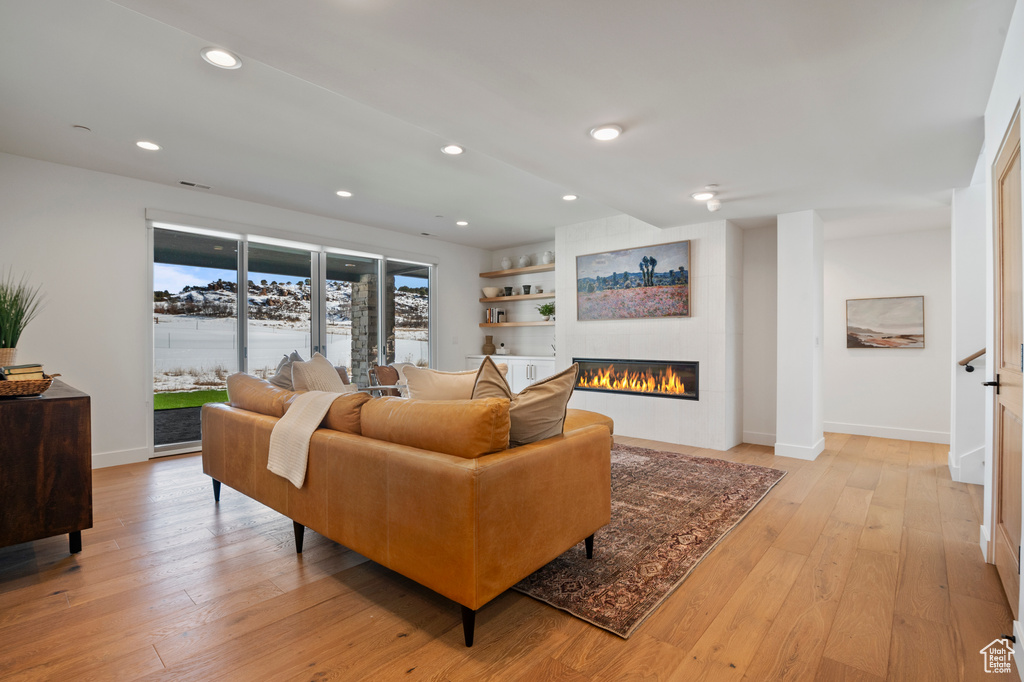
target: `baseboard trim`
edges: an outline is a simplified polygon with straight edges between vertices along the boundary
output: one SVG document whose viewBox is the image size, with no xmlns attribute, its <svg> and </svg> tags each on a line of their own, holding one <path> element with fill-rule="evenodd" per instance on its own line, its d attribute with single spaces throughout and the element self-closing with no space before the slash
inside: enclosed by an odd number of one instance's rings
<svg viewBox="0 0 1024 682">
<path fill-rule="evenodd" d="M 983 445 L 957 457 L 951 448 L 949 452 L 948 463 L 952 480 L 971 484 L 984 485 L 985 473 L 985 446 Z"/>
<path fill-rule="evenodd" d="M 99 453 L 94 453 L 92 457 L 92 468 L 97 469 L 146 461 L 153 456 L 152 450 L 148 448 L 138 448 L 134 449 Z"/>
<path fill-rule="evenodd" d="M 806 460 L 814 460 L 817 456 L 823 452 L 825 440 L 823 436 L 818 442 L 811 446 L 804 446 L 780 443 L 776 442 L 774 445 L 776 456 L 780 456 Z"/>
<path fill-rule="evenodd" d="M 743 431 L 743 435 L 742 442 L 746 443 L 773 447 L 776 442 L 776 435 L 773 433 L 763 433 L 747 431 Z"/>
<path fill-rule="evenodd" d="M 989 562 L 989 557 L 988 555 L 990 543 L 990 534 L 988 529 L 985 525 L 980 525 L 979 542 L 982 554 L 986 562 Z"/>
<path fill-rule="evenodd" d="M 823 430 L 830 432 L 864 436 L 943 444 L 949 444 L 951 435 L 947 432 L 941 432 L 911 429 L 831 422 L 826 422 Z"/>
</svg>

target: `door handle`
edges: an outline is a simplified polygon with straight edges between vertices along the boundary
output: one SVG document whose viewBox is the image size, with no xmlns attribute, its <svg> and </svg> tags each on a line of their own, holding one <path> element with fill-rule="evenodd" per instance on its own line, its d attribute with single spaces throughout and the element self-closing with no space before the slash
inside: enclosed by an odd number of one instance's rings
<svg viewBox="0 0 1024 682">
<path fill-rule="evenodd" d="M 996 395 L 999 395 L 1000 391 L 1000 384 L 999 375 L 997 372 L 996 376 L 995 381 L 982 382 L 982 386 L 991 386 L 995 387 L 996 391 Z"/>
</svg>

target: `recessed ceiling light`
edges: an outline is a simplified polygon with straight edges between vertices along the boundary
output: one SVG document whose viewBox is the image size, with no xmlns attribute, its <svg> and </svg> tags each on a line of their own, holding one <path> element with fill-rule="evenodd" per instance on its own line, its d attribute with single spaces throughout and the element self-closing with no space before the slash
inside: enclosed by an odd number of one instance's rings
<svg viewBox="0 0 1024 682">
<path fill-rule="evenodd" d="M 450 144 L 442 147 L 441 151 L 446 154 L 451 155 L 458 155 L 463 153 L 464 151 L 463 147 L 455 144 Z"/>
<path fill-rule="evenodd" d="M 432 236 L 432 234 L 427 232 L 421 232 L 421 235 L 424 236 Z"/>
<path fill-rule="evenodd" d="M 622 127 L 616 124 L 607 124 L 593 128 L 589 131 L 589 135 L 596 140 L 601 141 L 608 141 L 613 140 L 619 136 L 623 131 Z"/>
<path fill-rule="evenodd" d="M 353 196 L 352 192 L 345 190 L 338 190 L 336 193 L 339 197 L 348 198 Z"/>
<path fill-rule="evenodd" d="M 468 221 L 461 220 L 456 222 L 456 226 L 464 227 L 469 225 Z"/>
<path fill-rule="evenodd" d="M 240 68 L 241 64 L 240 58 L 231 52 L 221 48 L 208 47 L 201 50 L 202 58 L 209 63 L 220 68 L 227 69 L 235 69 Z"/>
<path fill-rule="evenodd" d="M 157 151 L 161 149 L 160 145 L 150 141 L 141 140 L 136 142 L 136 145 L 140 148 L 149 151 Z"/>
<path fill-rule="evenodd" d="M 578 199 L 578 196 L 574 194 L 567 194 L 561 198 L 565 201 L 574 201 Z"/>
</svg>

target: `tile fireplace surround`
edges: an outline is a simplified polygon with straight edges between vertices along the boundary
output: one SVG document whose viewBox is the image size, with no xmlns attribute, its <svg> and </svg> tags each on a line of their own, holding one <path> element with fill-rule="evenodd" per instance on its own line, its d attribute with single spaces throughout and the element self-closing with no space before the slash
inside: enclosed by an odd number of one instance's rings
<svg viewBox="0 0 1024 682">
<path fill-rule="evenodd" d="M 699 399 L 672 399 L 637 393 L 626 394 L 575 389 L 569 407 L 596 411 L 613 418 L 617 434 L 693 446 L 726 450 L 742 442 L 742 350 L 743 234 L 737 226 L 724 220 L 661 229 L 630 216 L 618 216 L 561 227 L 556 230 L 556 305 L 558 312 L 556 369 L 568 368 L 575 359 L 615 358 L 620 362 L 684 360 L 699 363 Z M 577 320 L 576 256 L 678 241 L 691 240 L 691 317 L 585 321 Z"/>
</svg>

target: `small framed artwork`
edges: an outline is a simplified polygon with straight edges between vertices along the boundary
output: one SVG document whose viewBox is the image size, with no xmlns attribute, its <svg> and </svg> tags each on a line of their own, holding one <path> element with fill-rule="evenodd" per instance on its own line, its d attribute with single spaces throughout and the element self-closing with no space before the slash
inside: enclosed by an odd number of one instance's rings
<svg viewBox="0 0 1024 682">
<path fill-rule="evenodd" d="M 924 320 L 924 296 L 919 296 L 857 299 L 847 299 L 847 348 L 924 348 L 925 337 Z"/>
<path fill-rule="evenodd" d="M 690 317 L 690 241 L 676 242 L 580 256 L 576 257 L 577 279 L 577 316 L 580 321 L 678 317 Z"/>
</svg>

